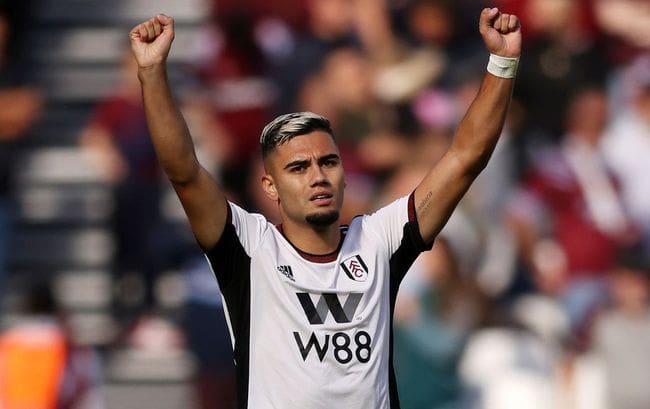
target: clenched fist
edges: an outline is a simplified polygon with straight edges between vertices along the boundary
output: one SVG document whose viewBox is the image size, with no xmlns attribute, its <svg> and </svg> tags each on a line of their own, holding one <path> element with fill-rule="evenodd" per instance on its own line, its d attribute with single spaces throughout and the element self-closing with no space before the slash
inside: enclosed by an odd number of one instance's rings
<svg viewBox="0 0 650 409">
<path fill-rule="evenodd" d="M 164 64 L 167 58 L 174 36 L 174 22 L 172 17 L 160 14 L 134 27 L 130 32 L 131 47 L 139 68 L 150 68 L 154 66 Z"/>
<path fill-rule="evenodd" d="M 515 15 L 502 13 L 496 8 L 485 8 L 480 15 L 479 24 L 479 30 L 483 38 L 485 44 L 489 52 L 496 55 L 504 57 L 519 57 L 521 53 L 521 45 L 522 39 L 519 19 Z"/>
</svg>

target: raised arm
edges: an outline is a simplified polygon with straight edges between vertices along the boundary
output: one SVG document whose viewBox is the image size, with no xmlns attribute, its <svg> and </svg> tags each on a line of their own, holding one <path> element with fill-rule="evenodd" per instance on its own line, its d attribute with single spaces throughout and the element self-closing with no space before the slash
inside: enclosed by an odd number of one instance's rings
<svg viewBox="0 0 650 409">
<path fill-rule="evenodd" d="M 145 111 L 151 137 L 159 162 L 174 188 L 183 206 L 197 240 L 203 248 L 210 248 L 219 240 L 225 226 L 227 215 L 227 204 L 221 190 L 211 176 L 199 163 L 196 156 L 192 139 L 185 122 L 173 98 L 167 76 L 166 61 L 174 36 L 174 22 L 170 16 L 158 15 L 134 27 L 130 32 L 131 46 L 138 65 L 138 75 L 141 85 Z"/>
<path fill-rule="evenodd" d="M 515 58 L 519 58 L 521 51 L 521 34 L 519 21 L 516 16 L 502 13 L 496 8 L 486 8 L 480 13 L 479 30 L 488 51 L 492 54 L 490 71 L 499 74 L 486 73 L 478 93 L 458 127 L 450 148 L 418 186 L 415 191 L 416 212 L 422 237 L 429 243 L 438 234 L 471 184 L 486 165 L 495 147 L 502 130 L 511 97 L 514 81 Z M 497 65 L 501 65 L 505 70 L 500 74 Z M 500 61 L 498 57 L 507 57 Z"/>
</svg>

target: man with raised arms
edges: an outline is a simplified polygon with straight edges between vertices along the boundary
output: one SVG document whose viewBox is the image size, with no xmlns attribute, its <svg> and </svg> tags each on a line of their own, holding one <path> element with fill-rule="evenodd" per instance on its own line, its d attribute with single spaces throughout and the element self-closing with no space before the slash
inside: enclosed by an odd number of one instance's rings
<svg viewBox="0 0 650 409">
<path fill-rule="evenodd" d="M 252 214 L 228 201 L 217 183 L 198 162 L 188 129 L 173 99 L 166 75 L 166 61 L 174 35 L 173 18 L 161 14 L 135 27 L 130 33 L 132 48 L 137 61 L 148 124 L 157 155 L 184 208 L 194 234 L 214 272 L 223 295 L 234 352 L 240 409 L 399 408 L 399 403 L 392 363 L 392 315 L 399 282 L 419 253 L 429 248 L 463 195 L 487 163 L 501 133 L 512 91 L 522 41 L 518 18 L 493 8 L 481 11 L 478 28 L 491 57 L 480 90 L 457 129 L 451 146 L 412 193 L 368 215 L 355 217 L 348 227 L 339 224 L 339 211 L 343 203 L 345 176 L 340 156 L 328 119 L 309 112 L 286 114 L 270 122 L 262 132 L 260 142 L 265 171 L 260 183 L 267 196 L 277 203 L 282 223 L 276 227 L 259 214 Z"/>
</svg>

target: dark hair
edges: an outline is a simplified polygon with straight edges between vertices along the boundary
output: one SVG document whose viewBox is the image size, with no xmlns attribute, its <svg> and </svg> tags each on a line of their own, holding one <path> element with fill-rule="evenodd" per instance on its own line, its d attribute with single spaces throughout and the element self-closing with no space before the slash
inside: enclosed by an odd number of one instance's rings
<svg viewBox="0 0 650 409">
<path fill-rule="evenodd" d="M 44 279 L 39 279 L 34 282 L 29 283 L 25 291 L 24 298 L 24 303 L 23 307 L 26 313 L 33 314 L 45 314 L 43 315 L 55 314 L 58 310 L 57 302 L 51 287 L 51 281 Z"/>
<path fill-rule="evenodd" d="M 650 277 L 650 259 L 646 253 L 641 243 L 637 243 L 623 248 L 618 251 L 616 262 L 616 269 L 635 271 L 640 272 Z"/>
<path fill-rule="evenodd" d="M 322 116 L 311 112 L 297 112 L 282 115 L 277 117 L 264 127 L 260 138 L 260 142 L 262 157 L 264 158 L 279 145 L 284 143 L 295 137 L 319 130 L 327 132 L 333 139 L 333 134 L 329 120 Z"/>
</svg>

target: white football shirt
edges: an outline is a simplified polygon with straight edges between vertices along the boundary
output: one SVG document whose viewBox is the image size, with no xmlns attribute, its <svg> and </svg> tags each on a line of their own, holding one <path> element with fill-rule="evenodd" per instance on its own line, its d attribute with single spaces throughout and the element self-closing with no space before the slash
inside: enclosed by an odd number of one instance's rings
<svg viewBox="0 0 650 409">
<path fill-rule="evenodd" d="M 285 237 L 280 226 L 274 226 L 261 215 L 248 213 L 230 202 L 227 223 L 220 241 L 205 254 L 216 276 L 223 295 L 226 315 L 233 344 L 237 377 L 239 409 L 276 409 L 389 409 L 400 408 L 392 363 L 392 318 L 397 289 L 402 278 L 419 253 L 430 248 L 421 238 L 415 214 L 413 194 L 396 201 L 372 214 L 355 217 L 350 225 L 342 227 L 340 247 L 332 254 L 322 255 L 307 254 L 294 247 Z"/>
</svg>

